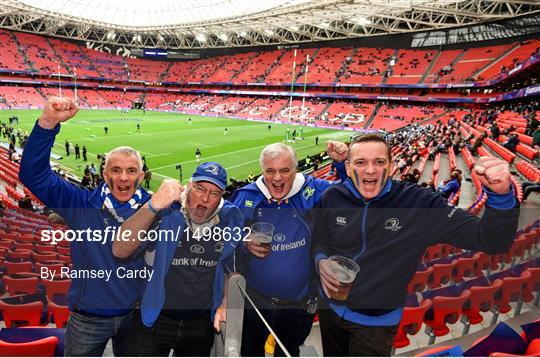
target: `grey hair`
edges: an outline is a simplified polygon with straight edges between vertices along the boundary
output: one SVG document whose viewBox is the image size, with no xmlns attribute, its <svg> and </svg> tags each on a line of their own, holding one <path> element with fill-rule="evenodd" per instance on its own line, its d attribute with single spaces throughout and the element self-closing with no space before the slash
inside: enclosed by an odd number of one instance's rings
<svg viewBox="0 0 540 358">
<path fill-rule="evenodd" d="M 143 167 L 143 163 L 142 158 L 139 152 L 131 147 L 127 146 L 120 146 L 115 148 L 108 153 L 106 154 L 104 168 L 107 168 L 107 166 L 111 156 L 115 154 L 123 154 L 127 156 L 131 155 L 135 156 L 138 163 L 139 169 L 141 172 Z"/>
<path fill-rule="evenodd" d="M 267 159 L 271 159 L 272 160 L 283 155 L 287 155 L 291 160 L 293 166 L 292 170 L 297 170 L 298 162 L 295 150 L 291 146 L 281 143 L 275 143 L 267 146 L 261 151 L 260 158 L 260 167 L 264 170 L 263 162 Z"/>
</svg>

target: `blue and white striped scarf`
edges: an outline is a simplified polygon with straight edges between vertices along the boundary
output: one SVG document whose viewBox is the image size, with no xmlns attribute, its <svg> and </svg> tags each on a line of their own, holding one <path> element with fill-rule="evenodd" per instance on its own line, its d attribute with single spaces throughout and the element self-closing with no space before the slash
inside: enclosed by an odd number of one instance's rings
<svg viewBox="0 0 540 358">
<path fill-rule="evenodd" d="M 102 187 L 100 193 L 101 198 L 103 202 L 103 208 L 107 209 L 119 223 L 123 223 L 126 220 L 137 211 L 137 209 L 141 206 L 142 194 L 140 187 L 139 187 L 129 201 L 125 203 L 122 203 L 115 199 L 111 192 L 106 183 L 102 183 Z"/>
</svg>

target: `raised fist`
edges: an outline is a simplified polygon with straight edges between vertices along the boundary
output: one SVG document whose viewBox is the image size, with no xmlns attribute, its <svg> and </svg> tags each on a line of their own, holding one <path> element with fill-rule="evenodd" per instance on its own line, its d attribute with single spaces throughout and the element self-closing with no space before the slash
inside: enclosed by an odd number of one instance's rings
<svg viewBox="0 0 540 358">
<path fill-rule="evenodd" d="M 508 163 L 497 158 L 491 157 L 480 157 L 479 161 L 475 164 L 474 170 L 482 184 L 492 191 L 498 194 L 504 194 L 510 192 L 511 178 Z"/>
<path fill-rule="evenodd" d="M 57 125 L 62 122 L 64 122 L 75 116 L 79 109 L 76 103 L 72 98 L 62 97 L 50 97 L 47 102 L 46 102 L 41 115 L 38 121 L 38 125 L 43 128 L 48 129 L 53 129 Z"/>
</svg>

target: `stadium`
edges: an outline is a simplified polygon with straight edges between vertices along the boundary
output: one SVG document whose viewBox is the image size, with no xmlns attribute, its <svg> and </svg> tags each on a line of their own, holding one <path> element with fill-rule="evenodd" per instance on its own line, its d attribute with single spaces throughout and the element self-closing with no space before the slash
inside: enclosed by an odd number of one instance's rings
<svg viewBox="0 0 540 358">
<path fill-rule="evenodd" d="M 91 345 L 90 335 L 73 336 L 79 322 L 101 329 L 106 319 L 131 316 L 149 326 L 144 311 L 149 305 L 156 311 L 155 347 L 171 338 L 158 328 L 165 318 L 182 322 L 194 319 L 192 311 L 214 320 L 217 276 L 224 276 L 226 311 L 219 333 L 211 328 L 211 356 L 303 355 L 488 356 L 540 356 L 540 257 L 540 164 L 540 3 L 536 0 L 277 0 L 267 1 L 223 0 L 148 1 L 2 0 L 0 10 L 0 356 L 127 355 L 209 355 L 183 347 L 199 345 L 200 334 L 172 342 L 165 351 L 136 349 L 136 343 L 152 339 L 126 324 L 130 350 L 120 350 L 120 333 L 111 334 L 97 350 L 77 350 Z M 160 257 L 159 244 L 141 246 L 129 262 L 111 242 L 51 241 L 50 232 L 66 238 L 66 232 L 124 226 L 150 211 L 146 229 L 176 228 L 188 242 L 191 228 L 232 229 L 229 200 L 241 210 L 243 230 L 272 219 L 271 257 L 256 256 L 248 244 L 241 243 L 229 253 L 225 243 L 216 243 L 214 256 L 205 244 L 196 244 Z M 338 216 L 331 225 L 322 221 L 334 185 L 347 188 L 360 198 L 362 217 L 354 234 L 357 253 L 346 255 L 340 246 L 332 255 L 354 256 L 359 272 L 349 298 L 325 300 L 326 283 L 318 263 L 329 258 L 317 255 L 322 233 L 336 242 L 346 236 L 344 226 L 357 214 Z M 354 169 L 352 147 L 386 142 L 389 161 L 376 196 L 368 198 Z M 136 186 L 120 185 L 120 197 L 133 188 L 134 195 L 120 201 L 115 193 L 109 166 L 121 145 L 139 151 Z M 254 284 L 255 277 L 275 274 L 269 262 L 282 260 L 275 272 L 292 280 L 305 273 L 309 293 L 288 296 L 270 288 L 275 282 Z M 379 209 L 377 202 L 390 191 L 389 182 L 399 196 L 418 189 L 417 200 L 426 195 L 445 206 L 423 211 L 403 202 Z M 275 142 L 287 145 L 296 153 L 297 167 L 270 173 L 264 151 Z M 199 224 L 187 203 L 208 190 L 220 204 Z M 509 169 L 510 191 L 498 192 L 487 174 L 477 170 L 487 162 Z M 325 185 L 319 194 L 317 184 L 288 191 L 278 198 L 268 179 L 276 176 Z M 302 310 L 309 313 L 307 334 L 296 344 L 290 342 L 303 329 L 293 325 L 299 304 L 309 308 L 318 295 L 319 311 Z M 427 227 L 415 234 L 419 241 L 397 242 L 406 224 Z M 162 287 L 143 276 L 167 260 L 176 268 L 163 267 Z M 81 269 L 107 272 L 114 269 L 123 276 L 109 283 L 110 276 L 80 278 Z M 170 190 L 186 190 L 162 207 L 154 204 L 168 184 Z M 395 328 L 387 337 L 389 351 L 381 350 L 375 328 Z M 517 226 L 504 250 L 493 247 L 504 231 Z M 381 222 L 381 235 L 368 218 L 387 215 L 386 208 L 399 213 Z M 260 204 L 242 188 L 259 188 L 269 201 Z M 163 213 L 177 205 L 181 224 L 170 224 Z M 340 334 L 330 335 L 328 312 L 340 319 Z M 46 119 L 74 109 L 76 114 L 46 127 Z M 456 230 L 445 230 L 443 220 L 433 221 L 443 211 Z M 389 286 L 388 294 L 367 305 L 360 296 L 375 297 Z M 264 333 L 257 350 L 243 350 L 257 340 L 256 329 Z M 126 202 L 140 210 L 123 217 Z M 348 143 L 347 163 L 337 149 Z M 88 207 L 85 199 L 102 196 L 99 203 Z M 100 296 L 103 303 L 92 306 L 87 298 Z M 392 286 L 406 298 L 393 301 Z M 331 344 L 349 346 L 349 350 L 330 350 Z M 171 283 L 195 287 L 185 293 Z M 271 312 L 282 312 L 289 321 L 281 321 Z M 501 213 L 517 211 L 514 222 Z M 304 269 L 290 269 L 310 258 Z M 455 224 L 455 207 L 464 224 Z M 395 314 L 391 324 L 378 319 Z M 422 253 L 409 264 L 418 245 Z M 65 277 L 42 273 L 73 272 Z M 374 338 L 375 350 L 363 350 Z M 361 282 L 379 275 L 385 280 Z M 124 149 L 125 158 L 138 158 Z M 365 315 L 377 322 L 365 324 Z"/>
</svg>

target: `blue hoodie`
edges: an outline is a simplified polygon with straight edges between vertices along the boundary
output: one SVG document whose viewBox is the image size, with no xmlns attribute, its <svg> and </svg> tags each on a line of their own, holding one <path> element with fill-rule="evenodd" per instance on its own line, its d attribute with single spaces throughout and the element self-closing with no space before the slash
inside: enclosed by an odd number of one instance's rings
<svg viewBox="0 0 540 358">
<path fill-rule="evenodd" d="M 101 187 L 91 192 L 71 184 L 52 171 L 49 160 L 56 136 L 60 129 L 60 125 L 51 130 L 41 128 L 36 124 L 29 138 L 22 157 L 19 178 L 30 190 L 38 198 L 48 207 L 64 218 L 70 229 L 83 231 L 89 229 L 104 234 L 106 227 L 118 227 L 119 223 L 103 206 L 103 201 L 100 194 Z M 106 242 L 85 240 L 71 243 L 72 273 L 110 272 L 109 280 L 97 277 L 93 278 L 73 277 L 68 295 L 70 309 L 82 311 L 93 315 L 106 317 L 126 314 L 134 308 L 139 298 L 144 280 L 139 278 L 130 279 L 118 276 L 126 271 L 145 269 L 142 256 L 127 260 L 118 259 L 113 256 L 111 234 Z M 141 188 L 143 204 L 149 199 L 148 193 Z"/>
<path fill-rule="evenodd" d="M 246 278 L 253 288 L 262 293 L 276 298 L 294 300 L 302 300 L 311 289 L 310 275 L 312 277 L 310 259 L 311 237 L 312 229 L 309 223 L 310 210 L 320 201 L 322 194 L 333 182 L 332 182 L 298 174 L 286 202 L 278 206 L 284 210 L 278 210 L 284 215 L 280 219 L 289 221 L 284 225 L 278 225 L 282 228 L 278 235 L 292 241 L 301 239 L 296 235 L 300 233 L 307 236 L 293 252 L 284 252 L 279 255 L 274 255 L 264 260 L 253 259 L 250 255 L 245 252 L 240 257 L 243 264 L 247 264 L 245 270 Z M 265 189 L 262 177 L 260 177 L 257 182 L 249 184 L 239 189 L 233 194 L 231 201 L 240 208 L 245 219 L 245 225 L 248 226 L 257 220 L 256 216 L 265 210 L 279 212 L 271 208 L 273 204 L 268 202 L 269 193 Z M 283 272 L 295 273 L 288 276 L 288 281 L 284 282 L 281 276 Z M 279 261 L 280 267 L 273 266 Z M 305 256 L 305 266 L 301 262 Z M 261 277 L 268 278 L 262 282 Z"/>
</svg>

